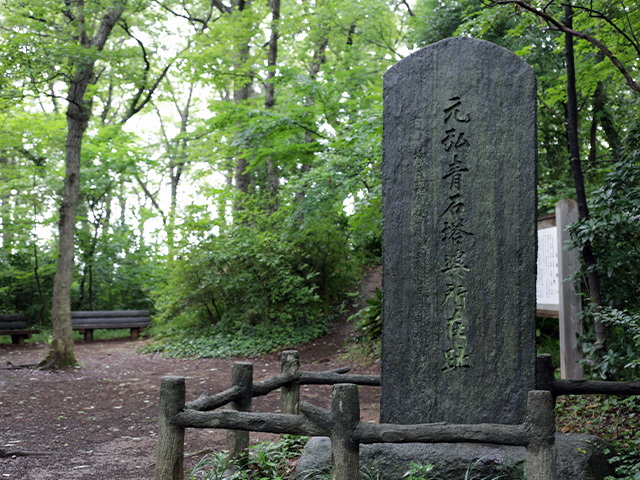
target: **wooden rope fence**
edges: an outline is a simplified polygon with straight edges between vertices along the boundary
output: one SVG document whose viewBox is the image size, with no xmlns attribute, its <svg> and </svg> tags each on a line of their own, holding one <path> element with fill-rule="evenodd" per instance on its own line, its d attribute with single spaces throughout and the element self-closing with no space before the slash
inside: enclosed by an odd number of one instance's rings
<svg viewBox="0 0 640 480">
<path fill-rule="evenodd" d="M 249 431 L 311 436 L 327 436 L 331 439 L 332 480 L 359 480 L 359 444 L 364 443 L 456 443 L 461 442 L 526 446 L 528 480 L 556 480 L 555 418 L 554 411 L 555 395 L 594 393 L 633 395 L 640 394 L 640 382 L 604 382 L 561 380 L 554 379 L 550 355 L 538 356 L 537 373 L 537 390 L 528 392 L 527 421 L 520 425 L 487 424 L 461 425 L 443 423 L 404 425 L 361 423 L 357 385 L 380 385 L 380 376 L 348 375 L 348 367 L 324 372 L 300 372 L 298 351 L 284 351 L 282 357 L 281 374 L 260 382 L 253 382 L 253 365 L 246 362 L 237 362 L 232 366 L 232 388 L 215 395 L 202 394 L 196 401 L 185 403 L 185 381 L 183 377 L 171 376 L 163 378 L 160 392 L 156 470 L 156 480 L 183 480 L 184 435 L 186 428 L 228 428 L 227 443 L 230 458 L 246 461 Z M 330 411 L 299 400 L 299 387 L 304 384 L 334 384 Z M 281 413 L 251 413 L 251 401 L 253 397 L 265 395 L 279 387 L 281 391 Z M 233 410 L 215 410 L 228 403 Z"/>
</svg>

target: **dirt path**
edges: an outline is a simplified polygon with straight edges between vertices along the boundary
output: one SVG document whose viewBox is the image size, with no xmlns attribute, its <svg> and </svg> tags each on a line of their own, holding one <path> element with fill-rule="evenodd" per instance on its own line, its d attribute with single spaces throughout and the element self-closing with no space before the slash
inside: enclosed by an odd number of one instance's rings
<svg viewBox="0 0 640 480">
<path fill-rule="evenodd" d="M 157 419 L 156 410 L 161 378 L 166 375 L 180 375 L 186 377 L 187 401 L 197 398 L 205 390 L 212 394 L 229 388 L 231 365 L 236 359 L 166 359 L 159 355 L 142 355 L 136 352 L 144 341 L 118 340 L 109 341 L 77 342 L 75 348 L 80 367 L 70 371 L 48 372 L 11 368 L 15 366 L 35 363 L 45 357 L 47 349 L 43 344 L 29 344 L 22 347 L 0 344 L 0 478 L 27 480 L 54 479 L 121 479 L 134 480 L 154 478 Z M 301 370 L 322 371 L 345 365 L 338 360 L 352 326 L 339 322 L 330 335 L 300 349 Z M 191 468 L 206 451 L 224 449 L 224 431 L 189 429 L 185 438 L 186 466 Z M 254 363 L 254 381 L 262 380 L 279 373 L 280 363 L 279 354 L 241 360 Z M 362 417 L 364 421 L 377 421 L 379 414 L 379 388 L 364 386 L 361 390 Z M 302 387 L 301 399 L 329 409 L 331 389 L 326 386 Z M 254 411 L 276 411 L 279 404 L 278 392 L 254 400 Z M 352 373 L 375 374 L 380 373 L 377 365 L 353 367 Z M 373 274 L 364 284 L 365 295 L 370 295 L 379 280 Z M 275 439 L 273 435 L 252 433 L 250 439 L 262 441 Z M 4 456 L 8 452 L 16 452 L 15 456 Z"/>
</svg>

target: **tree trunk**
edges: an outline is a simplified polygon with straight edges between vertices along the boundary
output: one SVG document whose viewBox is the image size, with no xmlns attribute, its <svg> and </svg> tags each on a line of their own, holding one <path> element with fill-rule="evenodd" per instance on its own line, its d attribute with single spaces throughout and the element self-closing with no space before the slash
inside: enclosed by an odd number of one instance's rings
<svg viewBox="0 0 640 480">
<path fill-rule="evenodd" d="M 580 157 L 578 134 L 578 117 L 573 42 L 572 35 L 565 34 L 565 50 L 567 74 L 567 136 L 571 168 L 576 194 L 580 219 L 589 219 L 589 213 L 584 183 L 584 179 Z M 594 269 L 596 262 L 591 245 L 588 241 L 583 248 L 582 253 L 587 279 L 588 293 L 594 303 L 600 305 L 600 295 L 599 278 Z M 601 322 L 596 322 L 596 332 L 597 342 L 601 347 L 606 339 L 606 328 Z M 564 25 L 572 29 L 573 10 L 571 5 L 566 5 Z"/>
<path fill-rule="evenodd" d="M 60 207 L 58 261 L 54 279 L 52 309 L 52 341 L 50 350 L 47 356 L 41 363 L 41 368 L 63 368 L 76 364 L 73 346 L 73 333 L 71 319 L 71 286 L 74 268 L 74 242 L 76 214 L 79 198 L 81 151 L 83 138 L 91 115 L 91 101 L 84 98 L 88 86 L 94 81 L 94 59 L 78 63 L 76 73 L 70 82 L 67 97 L 68 104 L 67 113 L 67 121 L 68 131 L 65 146 L 65 172 L 64 187 Z M 90 49 L 102 50 L 108 37 L 124 10 L 124 5 L 117 3 L 111 11 L 103 17 L 94 37 L 90 39 L 87 37 L 84 23 L 83 2 L 79 2 L 75 26 L 79 31 L 78 40 L 81 46 Z"/>
<path fill-rule="evenodd" d="M 71 366 L 76 364 L 73 346 L 73 332 L 71 322 L 71 286 L 74 268 L 74 247 L 75 221 L 79 197 L 80 163 L 82 140 L 87 127 L 90 114 L 83 98 L 94 68 L 90 67 L 78 72 L 70 86 L 68 98 L 67 120 L 68 132 L 65 147 L 66 148 L 64 189 L 60 208 L 58 260 L 54 279 L 52 309 L 52 333 L 53 339 L 48 357 L 42 362 L 48 366 L 55 368 Z"/>
<path fill-rule="evenodd" d="M 278 34 L 280 15 L 280 0 L 271 0 L 270 3 L 272 15 L 271 34 L 269 44 L 268 65 L 268 69 L 266 81 L 265 108 L 270 110 L 275 104 L 275 86 L 273 82 L 277 65 L 278 43 L 279 32 Z M 276 163 L 270 155 L 266 162 L 267 168 L 267 177 L 269 196 L 269 213 L 274 213 L 278 208 L 279 177 Z"/>
<path fill-rule="evenodd" d="M 11 214 L 13 209 L 10 201 L 11 194 L 8 192 L 3 192 L 0 196 L 0 216 L 2 227 L 1 233 L 2 243 L 2 250 L 0 254 L 0 259 L 8 260 L 11 252 L 11 246 L 13 242 L 12 233 L 10 226 L 13 222 L 12 221 Z M 0 157 L 0 164 L 2 167 L 0 170 L 0 182 L 5 184 L 9 181 L 3 173 L 3 169 L 8 167 L 11 163 L 9 159 L 4 157 Z"/>
<path fill-rule="evenodd" d="M 234 32 L 235 55 L 234 70 L 235 79 L 234 84 L 233 99 L 235 104 L 240 104 L 249 99 L 252 93 L 252 79 L 250 73 L 246 73 L 246 78 L 242 78 L 249 64 L 250 50 L 249 40 L 241 37 L 238 32 Z M 228 184 L 231 179 L 235 180 L 235 188 L 236 194 L 233 203 L 233 210 L 238 212 L 243 210 L 243 198 L 249 191 L 249 187 L 251 183 L 251 177 L 247 171 L 248 161 L 243 151 L 234 157 L 234 165 L 230 174 L 227 178 Z M 212 6 L 218 9 L 221 14 L 226 15 L 233 15 L 237 12 L 242 12 L 251 7 L 252 0 L 232 0 L 230 7 L 216 0 L 211 2 Z"/>
<path fill-rule="evenodd" d="M 251 179 L 249 174 L 247 171 L 248 162 L 245 153 L 243 152 L 236 156 L 235 169 L 235 187 L 237 191 L 247 195 Z M 240 104 L 250 98 L 250 83 L 249 85 L 245 85 L 234 91 L 234 101 L 236 104 Z M 237 210 L 242 210 L 242 201 L 238 202 L 237 199 L 233 208 Z M 248 55 L 248 47 L 246 50 Z"/>
<path fill-rule="evenodd" d="M 248 161 L 244 152 L 242 152 L 236 156 L 235 167 L 235 189 L 240 195 L 234 200 L 234 210 L 239 211 L 243 209 L 243 196 L 248 194 L 251 181 L 250 175 L 247 171 Z M 234 87 L 234 103 L 239 105 L 243 103 L 251 97 L 252 91 L 252 84 L 251 79 L 246 79 L 241 75 L 235 78 L 236 84 Z M 249 62 L 250 50 L 250 46 L 248 42 L 239 46 L 236 55 L 235 70 L 238 72 L 244 72 Z M 237 11 L 241 12 L 248 8 L 251 2 L 247 1 L 239 0 L 235 7 Z"/>
<path fill-rule="evenodd" d="M 590 136 L 590 141 L 589 164 L 591 169 L 597 167 L 598 156 L 597 151 L 597 132 L 599 125 L 602 129 L 609 147 L 612 159 L 617 162 L 620 158 L 620 154 L 622 146 L 618 132 L 610 117 L 607 107 L 607 96 L 604 83 L 598 81 L 593 97 L 592 120 Z"/>
</svg>

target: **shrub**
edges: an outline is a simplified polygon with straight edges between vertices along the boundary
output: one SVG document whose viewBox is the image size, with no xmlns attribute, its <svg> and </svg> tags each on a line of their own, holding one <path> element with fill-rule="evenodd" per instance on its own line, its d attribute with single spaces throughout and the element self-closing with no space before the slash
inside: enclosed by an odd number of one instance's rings
<svg viewBox="0 0 640 480">
<path fill-rule="evenodd" d="M 607 177 L 603 186 L 595 192 L 591 200 L 590 218 L 574 223 L 570 228 L 572 239 L 569 247 L 581 250 L 587 242 L 591 243 L 597 262 L 594 267 L 600 279 L 602 309 L 587 304 L 583 314 L 586 332 L 581 339 L 585 356 L 585 366 L 592 367 L 592 373 L 603 378 L 634 378 L 634 373 L 624 368 L 636 364 L 631 361 L 638 356 L 637 342 L 632 326 L 637 327 L 640 309 L 640 232 L 638 228 L 640 221 L 640 149 L 632 152 L 623 160 L 617 163 Z M 595 321 L 601 321 L 610 327 L 607 336 L 607 343 L 604 351 L 595 341 L 593 326 Z"/>
</svg>

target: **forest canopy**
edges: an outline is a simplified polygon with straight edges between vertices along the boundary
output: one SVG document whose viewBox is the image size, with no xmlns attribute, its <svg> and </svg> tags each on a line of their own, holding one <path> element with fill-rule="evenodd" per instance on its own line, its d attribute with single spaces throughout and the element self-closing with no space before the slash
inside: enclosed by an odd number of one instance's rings
<svg viewBox="0 0 640 480">
<path fill-rule="evenodd" d="M 381 252 L 380 173 L 382 126 L 382 76 L 388 68 L 418 48 L 451 36 L 470 36 L 491 41 L 515 52 L 535 68 L 538 81 L 538 212 L 547 214 L 561 198 L 578 198 L 582 218 L 573 228 L 573 244 L 583 252 L 586 307 L 584 347 L 599 362 L 593 373 L 603 376 L 634 377 L 640 328 L 640 87 L 640 8 L 622 1 L 405 0 L 229 0 L 43 0 L 34 2 L 3 2 L 0 6 L 0 178 L 0 312 L 28 314 L 31 323 L 52 327 L 53 360 L 73 363 L 70 310 L 151 309 L 154 320 L 155 348 L 171 354 L 220 355 L 273 348 L 321 335 L 346 300 L 364 265 L 379 263 Z"/>
</svg>

